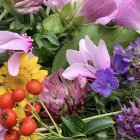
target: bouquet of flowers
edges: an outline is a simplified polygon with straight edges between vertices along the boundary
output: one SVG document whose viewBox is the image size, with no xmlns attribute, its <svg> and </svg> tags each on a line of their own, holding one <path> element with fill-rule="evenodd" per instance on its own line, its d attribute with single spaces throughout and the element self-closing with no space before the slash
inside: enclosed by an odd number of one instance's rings
<svg viewBox="0 0 140 140">
<path fill-rule="evenodd" d="M 140 0 L 48 0 L 1 0 L 0 3 L 0 140 L 93 140 L 140 140 L 140 45 Z"/>
</svg>

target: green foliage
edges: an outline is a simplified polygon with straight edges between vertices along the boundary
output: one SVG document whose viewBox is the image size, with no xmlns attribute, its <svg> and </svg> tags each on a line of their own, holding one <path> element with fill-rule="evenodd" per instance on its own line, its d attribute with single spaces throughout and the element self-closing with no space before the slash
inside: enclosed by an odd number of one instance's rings
<svg viewBox="0 0 140 140">
<path fill-rule="evenodd" d="M 81 138 L 86 138 L 94 136 L 95 137 L 99 139 L 99 138 L 101 139 L 102 138 L 106 139 L 107 137 L 106 131 L 102 132 L 101 131 L 106 129 L 110 127 L 114 124 L 114 121 L 110 118 L 106 118 L 94 119 L 87 122 L 85 122 L 77 116 L 73 116 L 71 117 L 62 117 L 63 123 L 62 125 L 63 135 L 67 137 L 79 138 L 83 137 Z M 98 132 L 100 133 L 97 133 Z"/>
<path fill-rule="evenodd" d="M 109 50 L 112 51 L 114 45 L 119 43 L 123 45 L 123 46 L 127 46 L 130 42 L 134 41 L 139 35 L 138 33 L 132 30 L 126 28 L 120 27 L 112 27 L 110 28 L 105 26 L 94 24 L 87 24 L 81 28 L 81 32 L 75 32 L 74 36 L 75 36 L 73 40 L 70 42 L 69 42 L 62 47 L 56 56 L 53 63 L 53 71 L 57 71 L 60 68 L 66 68 L 68 66 L 66 58 L 66 50 L 69 49 L 73 49 L 78 50 L 78 44 L 80 40 L 81 39 L 85 37 L 85 35 L 88 35 L 94 42 L 97 45 L 100 39 L 103 39 L 105 42 Z M 57 62 L 60 60 L 61 60 L 61 63 Z"/>
<path fill-rule="evenodd" d="M 43 26 L 45 30 L 56 34 L 61 33 L 63 28 L 60 18 L 59 19 L 58 15 L 54 14 L 49 16 L 43 21 Z"/>
</svg>

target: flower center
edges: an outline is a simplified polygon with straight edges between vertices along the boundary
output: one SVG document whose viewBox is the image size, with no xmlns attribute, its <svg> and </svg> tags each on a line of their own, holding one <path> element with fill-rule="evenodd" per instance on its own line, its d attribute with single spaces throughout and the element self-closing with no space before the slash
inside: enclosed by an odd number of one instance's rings
<svg viewBox="0 0 140 140">
<path fill-rule="evenodd" d="M 4 85 L 8 92 L 9 91 L 16 89 L 14 88 L 20 87 L 24 88 L 27 81 L 31 80 L 31 74 L 29 73 L 24 69 L 20 69 L 19 72 L 20 73 L 16 76 L 12 76 L 8 74 L 5 78 L 5 80 Z"/>
</svg>

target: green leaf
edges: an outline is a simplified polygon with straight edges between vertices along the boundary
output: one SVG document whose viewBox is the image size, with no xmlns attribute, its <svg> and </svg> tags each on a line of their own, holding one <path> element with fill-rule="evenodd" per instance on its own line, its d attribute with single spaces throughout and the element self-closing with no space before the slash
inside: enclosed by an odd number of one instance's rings
<svg viewBox="0 0 140 140">
<path fill-rule="evenodd" d="M 77 116 L 73 116 L 71 117 L 62 117 L 62 120 L 65 125 L 70 132 L 71 132 L 71 136 L 86 136 L 83 134 L 82 133 L 85 126 L 85 123 Z"/>
<path fill-rule="evenodd" d="M 102 131 L 96 134 L 96 139 L 99 140 L 108 140 L 108 137 L 106 131 Z"/>
<path fill-rule="evenodd" d="M 96 119 L 91 121 L 86 124 L 85 130 L 84 134 L 89 135 L 100 131 L 112 126 L 115 122 L 110 118 L 102 118 L 100 119 Z"/>
<path fill-rule="evenodd" d="M 60 49 L 55 58 L 53 63 L 53 67 L 52 70 L 54 71 L 58 71 L 58 69 L 62 68 L 66 68 L 68 65 L 66 58 L 66 51 L 67 49 L 71 49 L 78 50 L 79 47 L 78 46 L 80 39 L 84 38 L 87 34 L 96 45 L 98 45 L 99 40 L 102 39 L 104 40 L 110 52 L 111 50 L 112 52 L 114 45 L 119 43 L 123 45 L 123 46 L 127 46 L 130 42 L 134 41 L 139 35 L 138 33 L 130 29 L 125 28 L 121 27 L 112 27 L 110 28 L 105 26 L 94 24 L 88 24 L 82 27 L 80 32 L 78 32 L 74 33 L 74 39 L 70 42 L 66 44 Z M 61 64 L 60 62 L 61 59 Z"/>
<path fill-rule="evenodd" d="M 59 17 L 57 15 L 53 14 L 54 15 L 51 15 L 48 17 L 43 21 L 43 25 L 44 29 L 53 33 L 57 34 L 61 32 L 63 28 Z"/>
<path fill-rule="evenodd" d="M 70 3 L 66 4 L 62 9 L 61 12 L 61 16 L 64 17 L 70 16 L 72 12 L 72 8 Z"/>
</svg>

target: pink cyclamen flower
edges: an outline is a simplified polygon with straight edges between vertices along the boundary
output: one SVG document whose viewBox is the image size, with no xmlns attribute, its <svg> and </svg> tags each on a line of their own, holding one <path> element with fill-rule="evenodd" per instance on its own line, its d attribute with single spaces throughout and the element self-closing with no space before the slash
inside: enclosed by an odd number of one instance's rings
<svg viewBox="0 0 140 140">
<path fill-rule="evenodd" d="M 96 21 L 97 19 L 111 15 L 116 9 L 117 8 L 116 3 L 116 1 L 114 0 L 83 0 L 80 8 L 78 12 L 79 15 L 84 16 L 84 17 L 87 22 L 92 21 Z M 111 21 L 111 18 L 110 19 Z"/>
<path fill-rule="evenodd" d="M 67 60 L 70 66 L 63 72 L 62 76 L 67 79 L 70 80 L 72 80 L 79 76 L 77 75 L 83 75 L 81 76 L 92 78 L 96 78 L 95 73 L 97 69 L 103 69 L 110 68 L 111 63 L 110 61 L 110 57 L 104 41 L 102 40 L 101 39 L 99 43 L 97 48 L 93 42 L 92 42 L 88 36 L 86 36 L 85 39 L 81 39 L 79 43 L 79 51 L 69 49 L 66 53 Z"/>
<path fill-rule="evenodd" d="M 140 0 L 121 0 L 118 7 L 118 12 L 115 18 L 115 21 L 116 25 L 124 26 L 130 28 L 137 30 L 139 30 L 140 32 Z"/>
<path fill-rule="evenodd" d="M 14 51 L 14 53 L 10 58 L 8 61 L 8 69 L 9 73 L 13 76 L 16 76 L 18 74 L 19 70 L 19 62 L 20 58 L 22 55 L 22 54 L 30 52 L 32 48 L 32 39 L 26 35 L 24 35 L 20 36 L 19 34 L 7 31 L 0 31 L 0 52 L 3 53 L 9 50 Z"/>
<path fill-rule="evenodd" d="M 26 14 L 35 14 L 40 10 L 41 6 L 44 2 L 44 0 L 11 0 L 11 1 L 15 6 L 18 10 L 19 13 Z"/>
<path fill-rule="evenodd" d="M 82 0 L 46 0 L 44 3 L 45 5 L 50 7 L 53 8 L 58 7 L 56 8 L 60 9 L 65 5 L 69 3 L 79 2 Z"/>
</svg>

